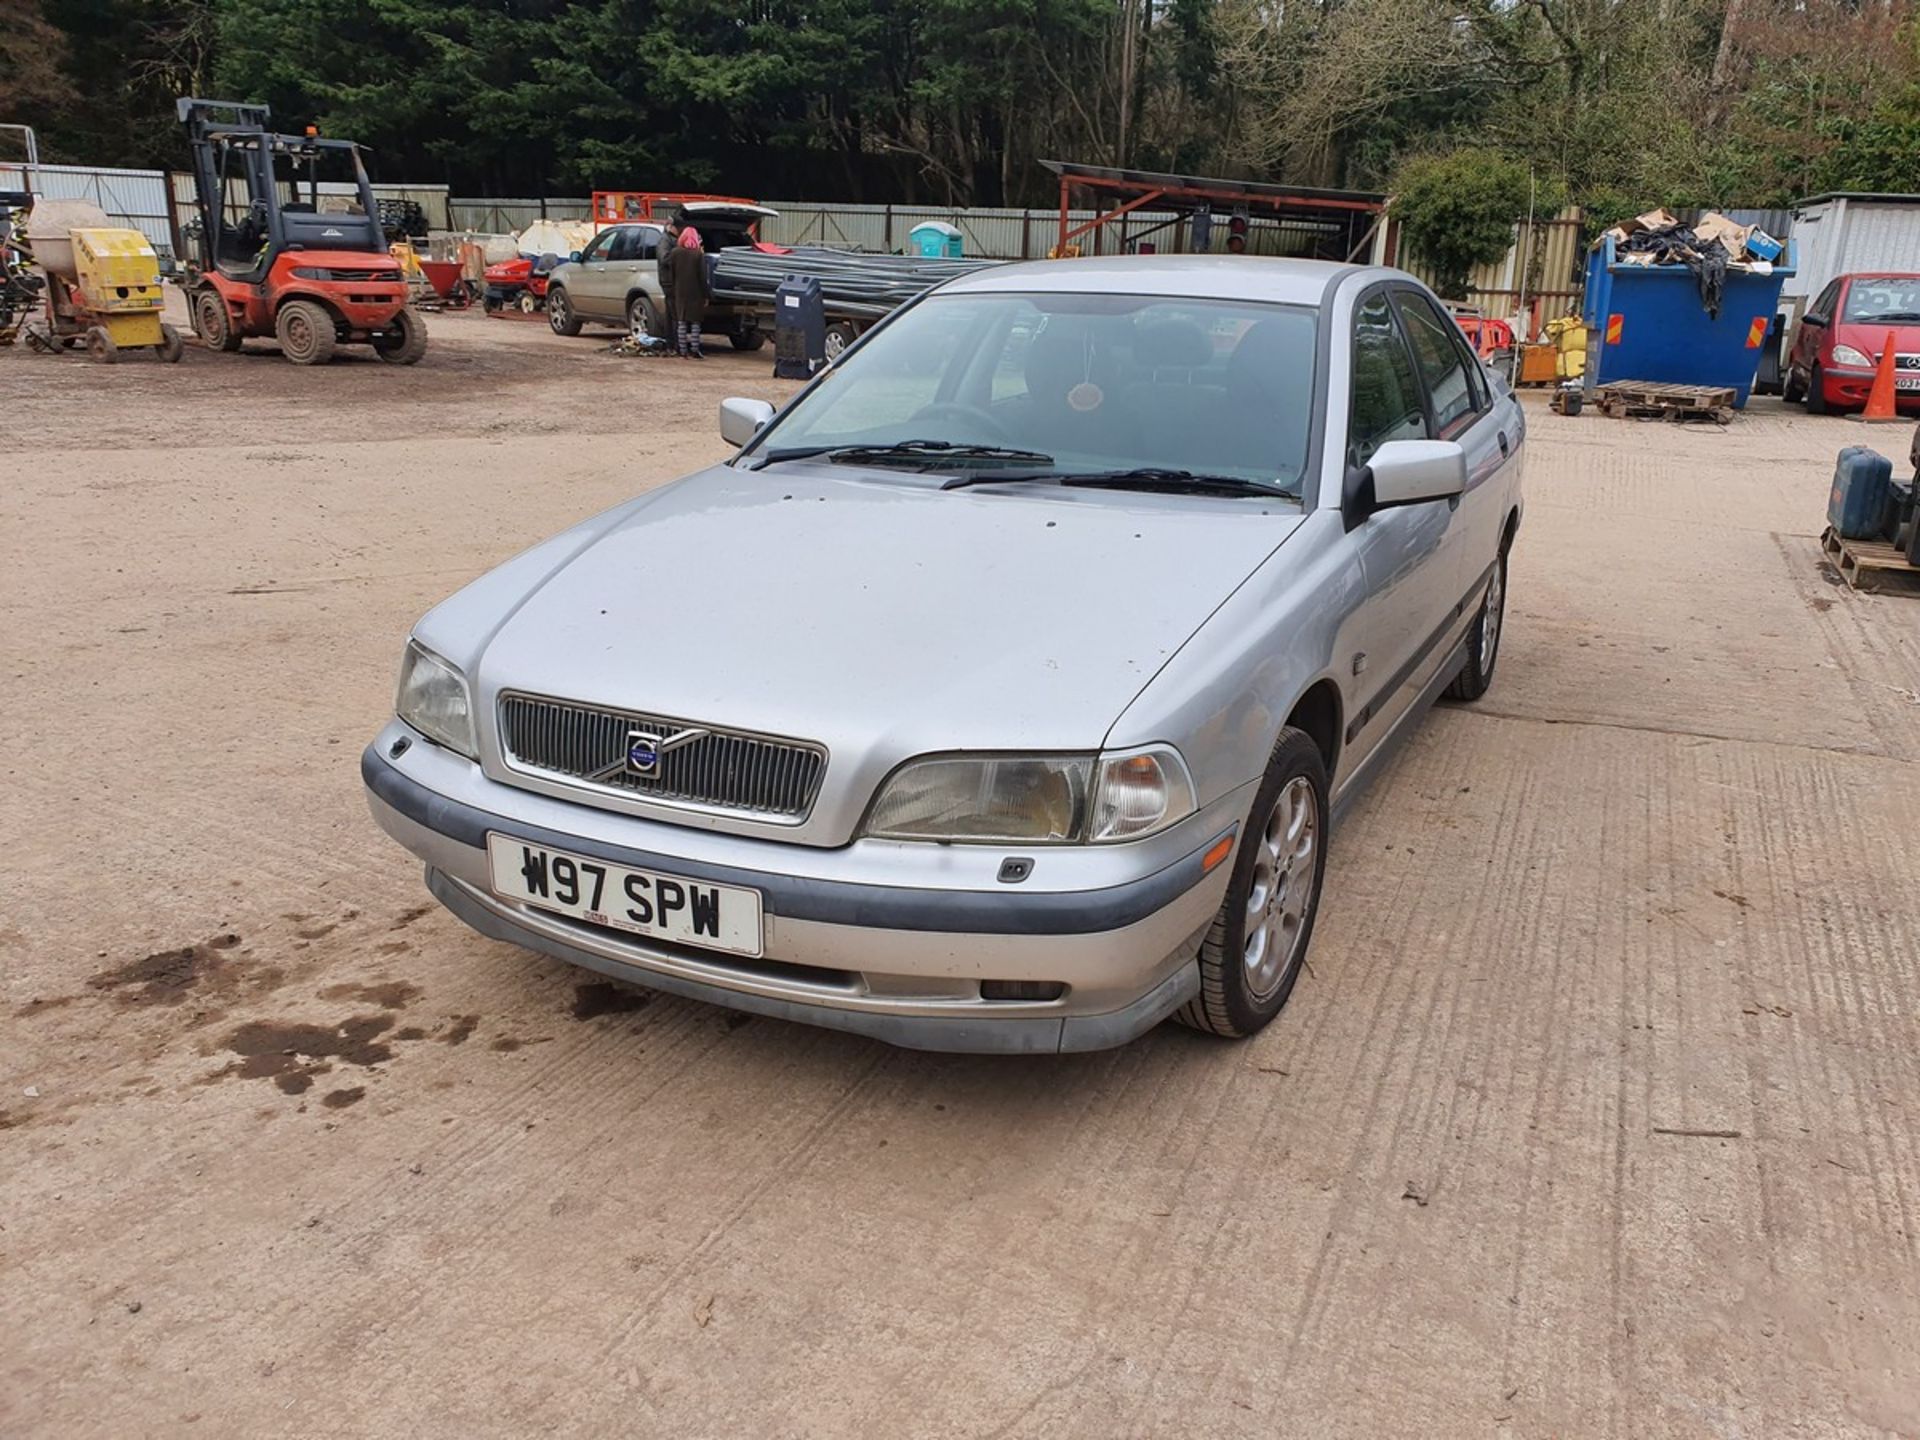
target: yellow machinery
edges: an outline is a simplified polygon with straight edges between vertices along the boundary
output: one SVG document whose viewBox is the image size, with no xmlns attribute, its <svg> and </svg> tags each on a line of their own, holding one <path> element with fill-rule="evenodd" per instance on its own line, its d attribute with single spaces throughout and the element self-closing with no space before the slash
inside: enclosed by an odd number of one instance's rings
<svg viewBox="0 0 1920 1440">
<path fill-rule="evenodd" d="M 111 364 L 123 349 L 152 348 L 167 362 L 179 360 L 183 347 L 180 335 L 160 318 L 164 303 L 158 258 L 150 242 L 137 230 L 110 226 L 100 209 L 84 201 L 42 201 L 30 212 L 26 232 L 34 256 L 46 276 L 46 328 L 43 336 L 28 335 L 43 349 L 69 349 L 83 344 L 93 359 Z"/>
<path fill-rule="evenodd" d="M 1581 379 L 1585 374 L 1588 339 L 1587 328 L 1578 314 L 1561 317 L 1548 321 L 1544 327 L 1548 341 L 1556 347 L 1557 352 L 1555 361 L 1556 373 L 1559 379 Z"/>
</svg>

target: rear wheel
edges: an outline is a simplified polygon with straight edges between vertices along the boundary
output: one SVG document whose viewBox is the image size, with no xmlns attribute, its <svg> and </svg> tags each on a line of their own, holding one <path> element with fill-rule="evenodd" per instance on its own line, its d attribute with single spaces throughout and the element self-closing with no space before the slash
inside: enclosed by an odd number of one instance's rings
<svg viewBox="0 0 1920 1440">
<path fill-rule="evenodd" d="M 85 347 L 90 358 L 101 363 L 115 363 L 118 358 L 118 347 L 110 334 L 102 327 L 95 326 L 89 329 L 85 335 Z"/>
<path fill-rule="evenodd" d="M 730 345 L 736 350 L 746 352 L 755 352 L 763 348 L 767 340 L 766 332 L 755 326 L 750 326 L 729 334 Z"/>
<path fill-rule="evenodd" d="M 217 290 L 209 286 L 200 290 L 193 299 L 192 320 L 195 331 L 209 348 L 229 353 L 237 352 L 241 347 L 241 338 L 233 324 L 227 303 Z"/>
<path fill-rule="evenodd" d="M 833 363 L 857 338 L 857 332 L 852 324 L 845 322 L 837 322 L 827 327 L 824 339 L 824 350 L 826 362 Z"/>
<path fill-rule="evenodd" d="M 518 308 L 522 313 L 530 315 L 536 313 L 539 308 L 539 298 L 529 289 L 521 292 L 517 301 Z"/>
<path fill-rule="evenodd" d="M 1320 899 L 1327 847 L 1327 773 L 1319 748 L 1306 732 L 1290 727 L 1281 732 L 1239 844 L 1227 894 L 1200 951 L 1201 991 L 1176 1014 L 1182 1023 L 1223 1036 L 1244 1037 L 1263 1029 L 1286 1004 L 1304 963 Z"/>
<path fill-rule="evenodd" d="M 168 363 L 177 363 L 181 358 L 184 347 L 182 337 L 171 325 L 161 324 L 162 341 L 158 348 L 159 358 Z"/>
<path fill-rule="evenodd" d="M 373 340 L 373 347 L 379 359 L 391 363 L 405 365 L 415 364 L 423 357 L 427 347 L 427 332 L 423 319 L 408 307 L 402 309 L 394 318 L 389 327 Z"/>
<path fill-rule="evenodd" d="M 559 286 L 551 286 L 547 296 L 547 311 L 550 327 L 555 334 L 568 337 L 576 336 L 580 333 L 582 322 L 575 310 L 565 289 Z"/>
<path fill-rule="evenodd" d="M 276 332 L 284 355 L 292 363 L 305 366 L 326 364 L 332 359 L 336 345 L 336 331 L 332 315 L 316 301 L 295 298 L 283 305 L 276 320 Z"/>
<path fill-rule="evenodd" d="M 645 294 L 637 294 L 629 298 L 626 309 L 629 333 L 648 335 L 657 338 L 663 338 L 663 331 L 658 319 L 657 313 L 650 299 Z"/>
<path fill-rule="evenodd" d="M 1810 370 L 1805 400 L 1807 412 L 1813 415 L 1825 415 L 1831 413 L 1824 390 L 1824 380 L 1817 361 Z"/>
</svg>

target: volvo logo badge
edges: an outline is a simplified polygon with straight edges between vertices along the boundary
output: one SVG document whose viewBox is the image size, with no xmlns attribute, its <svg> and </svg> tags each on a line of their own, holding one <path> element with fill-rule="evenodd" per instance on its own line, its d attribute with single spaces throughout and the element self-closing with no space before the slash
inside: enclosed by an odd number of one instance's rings
<svg viewBox="0 0 1920 1440">
<path fill-rule="evenodd" d="M 661 751 L 661 737 L 644 731 L 634 730 L 627 736 L 626 765 L 629 772 L 639 776 L 651 778 L 657 774 Z"/>
</svg>

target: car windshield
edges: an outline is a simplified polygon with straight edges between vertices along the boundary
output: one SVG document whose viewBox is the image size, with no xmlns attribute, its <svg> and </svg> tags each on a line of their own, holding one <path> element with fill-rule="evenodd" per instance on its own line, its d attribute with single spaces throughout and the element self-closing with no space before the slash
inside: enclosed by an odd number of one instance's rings
<svg viewBox="0 0 1920 1440">
<path fill-rule="evenodd" d="M 838 365 L 754 447 L 750 464 L 847 449 L 864 463 L 946 471 L 1026 465 L 1066 477 L 1152 469 L 1249 482 L 1296 494 L 1306 462 L 1315 384 L 1315 312 L 1309 309 L 1231 300 L 1073 294 L 962 293 L 934 296 L 899 316 Z"/>
<path fill-rule="evenodd" d="M 1920 323 L 1920 278 L 1904 277 L 1855 279 L 1850 285 L 1843 320 L 1852 323 L 1869 323 L 1880 320 L 1904 323 Z"/>
</svg>

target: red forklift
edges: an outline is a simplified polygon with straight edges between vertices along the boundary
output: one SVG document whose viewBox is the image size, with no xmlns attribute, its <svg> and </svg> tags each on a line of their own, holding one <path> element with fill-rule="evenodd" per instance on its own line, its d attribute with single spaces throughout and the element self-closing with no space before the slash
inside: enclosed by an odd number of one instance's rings
<svg viewBox="0 0 1920 1440">
<path fill-rule="evenodd" d="M 422 319 L 408 306 L 409 290 L 404 274 L 390 253 L 357 144 L 320 137 L 311 125 L 303 136 L 272 133 L 268 106 L 186 97 L 177 101 L 177 113 L 189 135 L 197 204 L 197 259 L 189 265 L 186 286 L 193 327 L 210 349 L 237 352 L 245 339 L 276 337 L 287 360 L 303 365 L 325 364 L 342 344 L 367 344 L 384 361 L 411 366 L 424 355 L 428 336 Z"/>
</svg>

